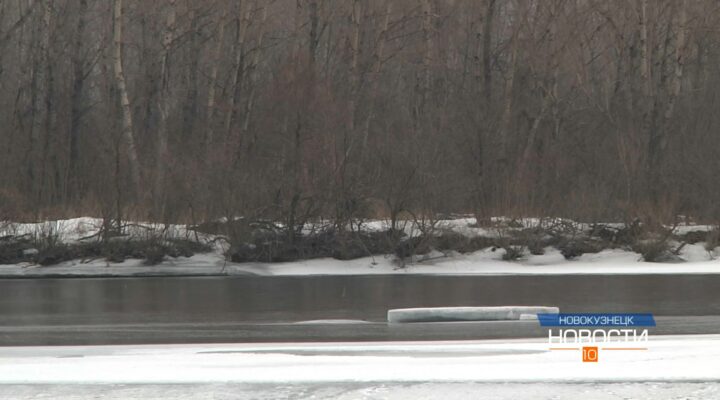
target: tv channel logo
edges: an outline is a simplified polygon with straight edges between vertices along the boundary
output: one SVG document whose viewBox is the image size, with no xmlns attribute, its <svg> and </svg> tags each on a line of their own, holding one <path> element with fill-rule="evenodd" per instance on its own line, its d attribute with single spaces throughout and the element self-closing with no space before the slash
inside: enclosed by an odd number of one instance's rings
<svg viewBox="0 0 720 400">
<path fill-rule="evenodd" d="M 656 326 L 653 315 L 648 313 L 640 314 L 603 314 L 589 313 L 558 314 L 542 313 L 537 315 L 540 326 L 548 328 L 548 338 L 549 350 L 558 351 L 581 351 L 581 362 L 598 363 L 601 351 L 641 351 L 648 350 L 649 333 L 647 328 Z"/>
</svg>

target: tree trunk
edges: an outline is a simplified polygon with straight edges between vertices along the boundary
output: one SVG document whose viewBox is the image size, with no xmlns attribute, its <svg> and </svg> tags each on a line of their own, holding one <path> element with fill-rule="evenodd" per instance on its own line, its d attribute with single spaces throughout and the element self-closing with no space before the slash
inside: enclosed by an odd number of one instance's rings
<svg viewBox="0 0 720 400">
<path fill-rule="evenodd" d="M 130 175 L 134 189 L 138 195 L 141 187 L 139 162 L 133 134 L 133 121 L 131 108 L 123 70 L 122 47 L 123 37 L 122 22 L 123 0 L 114 0 L 114 13 L 113 17 L 114 27 L 113 31 L 114 53 L 114 74 L 119 93 L 123 117 L 122 122 L 122 134 L 127 150 Z"/>
<path fill-rule="evenodd" d="M 683 72 L 685 61 L 684 51 L 685 45 L 685 31 L 687 28 L 687 0 L 681 0 L 679 4 L 677 30 L 675 37 L 675 62 L 673 79 L 670 91 L 667 108 L 665 112 L 665 117 L 666 123 L 672 118 L 677 99 L 681 91 Z"/>
<path fill-rule="evenodd" d="M 87 0 L 79 0 L 78 18 L 75 30 L 74 44 L 72 56 L 73 72 L 73 79 L 71 96 L 70 100 L 71 106 L 71 112 L 69 124 L 68 135 L 69 148 L 68 151 L 68 163 L 65 186 L 66 188 L 66 197 L 73 197 L 77 195 L 78 187 L 78 169 L 80 122 L 82 110 L 83 90 L 86 74 L 84 62 L 82 55 L 83 44 L 86 24 L 85 17 L 88 6 Z"/>
<path fill-rule="evenodd" d="M 238 28 L 235 45 L 235 55 L 234 66 L 230 88 L 230 95 L 229 108 L 226 116 L 224 128 L 225 128 L 225 140 L 228 141 L 232 136 L 232 130 L 234 125 L 237 112 L 236 108 L 240 100 L 240 95 L 244 79 L 245 67 L 245 61 L 244 59 L 246 34 L 249 22 L 250 10 L 251 7 L 247 7 L 247 11 L 243 9 L 244 2 L 241 0 L 237 4 L 237 24 Z M 243 138 L 239 136 L 237 142 L 238 148 L 242 146 L 241 142 Z"/>
<path fill-rule="evenodd" d="M 314 66 L 316 59 L 316 50 L 319 43 L 319 6 L 317 0 L 309 0 L 309 7 L 310 29 L 310 36 L 308 44 L 309 58 L 311 66 Z"/>
<path fill-rule="evenodd" d="M 334 169 L 339 169 L 343 170 L 354 143 L 357 139 L 355 133 L 355 120 L 357 108 L 357 103 L 359 95 L 360 78 L 360 74 L 358 66 L 359 58 L 360 28 L 362 13 L 362 5 L 360 0 L 354 0 L 351 15 L 351 30 L 349 39 L 351 56 L 350 71 L 350 82 L 349 107 L 346 124 L 346 128 L 343 135 L 342 157 L 335 162 Z M 341 172 L 341 179 L 343 179 L 343 173 Z"/>
<path fill-rule="evenodd" d="M 492 71 L 491 67 L 492 41 L 492 34 L 495 10 L 495 6 L 496 0 L 487 0 L 487 5 L 484 20 L 482 37 L 483 43 L 482 48 L 483 70 L 483 91 L 485 96 L 486 106 L 486 110 L 488 110 L 491 103 L 492 95 Z"/>
<path fill-rule="evenodd" d="M 358 68 L 359 56 L 360 29 L 362 10 L 362 5 L 360 0 L 354 0 L 351 15 L 350 51 L 351 53 L 350 76 L 350 110 L 347 123 L 347 128 L 351 133 L 354 129 L 355 125 L 354 121 L 359 82 L 359 70 Z"/>
<path fill-rule="evenodd" d="M 433 28 L 432 24 L 433 18 L 433 12 L 430 0 L 421 0 L 422 20 L 423 42 L 424 46 L 423 51 L 423 56 L 422 61 L 423 67 L 421 88 L 422 92 L 421 94 L 422 98 L 420 109 L 420 114 L 424 113 L 430 95 L 431 81 L 431 66 L 433 46 Z"/>
<path fill-rule="evenodd" d="M 189 45 L 190 49 L 190 62 L 188 66 L 188 76 L 187 81 L 189 86 L 188 93 L 184 106 L 183 119 L 183 139 L 189 138 L 195 130 L 199 94 L 198 85 L 198 69 L 200 58 L 198 55 L 202 52 L 199 38 L 201 36 L 199 23 L 201 16 L 194 8 L 190 10 L 190 30 L 188 34 L 190 35 Z"/>
<path fill-rule="evenodd" d="M 661 183 L 660 178 L 662 174 L 660 170 L 663 154 L 667 146 L 667 134 L 674 114 L 676 102 L 681 90 L 684 65 L 685 32 L 687 23 L 687 4 L 686 0 L 680 0 L 676 16 L 677 20 L 674 44 L 674 71 L 670 85 L 666 108 L 663 116 L 664 120 L 660 127 L 653 127 L 650 132 L 650 138 L 648 144 L 648 162 L 649 186 L 649 195 L 656 200 L 661 190 L 660 185 Z M 661 82 L 665 81 L 663 68 L 663 78 Z"/>
<path fill-rule="evenodd" d="M 643 89 L 642 94 L 643 92 L 644 101 L 647 101 L 651 95 L 651 82 L 649 52 L 647 18 L 647 0 L 639 0 L 640 2 L 639 18 L 640 50 L 640 72 L 641 84 Z"/>
<path fill-rule="evenodd" d="M 51 189 L 52 184 L 50 180 L 50 160 L 54 151 L 51 147 L 51 143 L 53 136 L 53 126 L 54 106 L 53 102 L 54 92 L 54 75 L 52 55 L 51 40 L 52 6 L 52 0 L 46 0 L 44 4 L 43 21 L 43 33 L 42 46 L 44 66 L 44 82 L 45 90 L 44 103 L 43 140 L 43 148 L 41 158 L 41 169 L 39 174 L 40 182 L 38 194 L 38 200 L 41 204 L 50 203 L 53 196 Z"/>
<path fill-rule="evenodd" d="M 507 75 L 505 79 L 501 117 L 496 135 L 493 139 L 493 143 L 497 143 L 495 156 L 491 158 L 493 164 L 491 169 L 494 180 L 494 184 L 490 184 L 486 185 L 493 194 L 492 206 L 501 207 L 506 205 L 508 190 L 511 185 L 510 180 L 510 171 L 508 149 L 509 151 L 508 136 L 512 124 L 513 118 L 514 96 L 516 75 L 517 71 L 518 46 L 520 31 L 522 24 L 522 18 L 525 11 L 522 6 L 523 1 L 516 3 L 515 18 L 515 25 L 511 27 L 512 31 L 509 41 Z"/>
<path fill-rule="evenodd" d="M 216 96 L 216 91 L 218 71 L 222 55 L 222 48 L 225 30 L 225 22 L 224 14 L 219 17 L 217 24 L 217 32 L 215 38 L 216 41 L 213 53 L 213 60 L 209 77 L 207 105 L 206 125 L 207 127 L 205 141 L 205 153 L 206 163 L 209 163 L 211 157 L 214 140 L 214 123 Z"/>
<path fill-rule="evenodd" d="M 265 34 L 265 28 L 267 17 L 267 7 L 262 6 L 260 10 L 260 30 L 251 64 L 249 66 L 249 72 L 248 83 L 249 91 L 243 118 L 242 134 L 245 138 L 249 132 L 249 126 L 255 100 L 256 92 L 257 70 L 259 68 L 260 56 L 263 50 L 262 50 Z M 250 140 L 248 148 L 249 149 L 253 146 L 257 139 L 255 134 Z"/>
<path fill-rule="evenodd" d="M 361 151 L 364 153 L 368 143 L 369 133 L 371 122 L 374 117 L 378 94 L 378 89 L 380 82 L 380 73 L 382 65 L 384 53 L 384 47 L 387 40 L 387 34 L 389 26 L 390 15 L 392 11 L 392 0 L 385 1 L 385 9 L 381 27 L 377 40 L 377 46 L 373 55 L 372 72 L 372 77 L 368 97 L 370 100 L 367 115 L 364 124 Z"/>
<path fill-rule="evenodd" d="M 154 190 L 154 196 L 156 217 L 162 217 L 164 212 L 165 182 L 168 160 L 168 123 L 170 108 L 172 101 L 172 96 L 169 81 L 170 76 L 169 72 L 170 66 L 170 49 L 175 36 L 175 28 L 176 19 L 175 0 L 168 0 L 168 6 L 162 44 L 162 49 L 160 61 L 160 81 L 159 108 L 160 119 L 158 130 L 158 143 L 156 159 L 156 172 Z"/>
</svg>

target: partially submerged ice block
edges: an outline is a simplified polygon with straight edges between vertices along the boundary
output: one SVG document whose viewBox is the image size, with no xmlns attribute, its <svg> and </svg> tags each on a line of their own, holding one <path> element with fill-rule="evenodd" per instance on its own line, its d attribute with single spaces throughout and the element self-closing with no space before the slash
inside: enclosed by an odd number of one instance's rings
<svg viewBox="0 0 720 400">
<path fill-rule="evenodd" d="M 423 308 L 392 309 L 387 312 L 388 323 L 421 322 L 467 321 L 485 321 L 529 319 L 532 315 L 537 316 L 538 313 L 559 313 L 559 308 L 555 307 L 537 306 L 502 306 L 498 307 L 445 307 Z"/>
</svg>

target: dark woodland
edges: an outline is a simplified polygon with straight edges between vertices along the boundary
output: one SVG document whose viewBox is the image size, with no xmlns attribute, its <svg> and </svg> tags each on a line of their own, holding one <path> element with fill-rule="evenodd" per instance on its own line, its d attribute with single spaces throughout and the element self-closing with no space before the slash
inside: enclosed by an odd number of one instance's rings
<svg viewBox="0 0 720 400">
<path fill-rule="evenodd" d="M 450 214 L 474 214 L 480 223 L 492 216 L 568 217 L 579 221 L 629 221 L 637 218 L 669 224 L 679 215 L 712 223 L 720 222 L 720 98 L 720 3 L 711 0 L 203 0 L 0 0 L 0 220 L 30 220 L 85 215 L 163 222 L 193 222 L 240 216 L 283 222 L 292 227 L 314 220 L 328 220 L 340 226 L 361 218 L 433 217 Z"/>
</svg>

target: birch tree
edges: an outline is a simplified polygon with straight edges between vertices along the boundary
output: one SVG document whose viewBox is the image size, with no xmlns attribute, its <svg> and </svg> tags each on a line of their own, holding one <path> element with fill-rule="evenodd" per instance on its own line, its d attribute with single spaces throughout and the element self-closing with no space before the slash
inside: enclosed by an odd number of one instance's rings
<svg viewBox="0 0 720 400">
<path fill-rule="evenodd" d="M 130 177 L 132 181 L 133 188 L 139 195 L 141 188 L 140 167 L 133 131 L 133 121 L 132 112 L 123 67 L 123 0 L 114 0 L 113 29 L 113 45 L 114 43 L 113 61 L 114 73 L 122 110 L 122 136 L 125 142 L 130 172 Z"/>
</svg>

